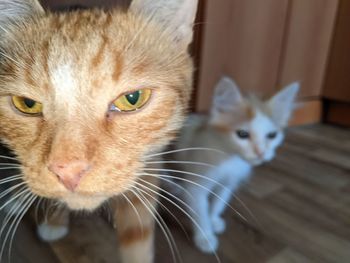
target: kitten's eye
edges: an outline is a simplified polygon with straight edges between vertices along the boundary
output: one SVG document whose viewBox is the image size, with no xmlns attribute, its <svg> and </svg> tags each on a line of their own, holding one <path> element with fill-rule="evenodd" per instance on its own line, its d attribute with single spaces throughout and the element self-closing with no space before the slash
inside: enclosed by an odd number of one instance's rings
<svg viewBox="0 0 350 263">
<path fill-rule="evenodd" d="M 16 96 L 12 96 L 11 99 L 14 106 L 17 110 L 23 113 L 30 115 L 37 115 L 42 113 L 42 111 L 43 107 L 41 103 L 38 102 L 28 98 Z"/>
<path fill-rule="evenodd" d="M 249 132 L 248 132 L 244 130 L 237 130 L 236 132 L 237 136 L 241 139 L 248 139 L 250 137 Z"/>
<path fill-rule="evenodd" d="M 131 93 L 125 94 L 118 98 L 113 102 L 113 106 L 114 106 L 116 111 L 117 110 L 123 112 L 128 112 L 137 110 L 143 107 L 149 100 L 153 91 L 150 89 L 145 88 L 146 89 L 141 89 L 133 92 Z"/>
<path fill-rule="evenodd" d="M 273 139 L 276 138 L 277 134 L 277 132 L 271 132 L 267 134 L 267 138 L 269 139 Z"/>
</svg>

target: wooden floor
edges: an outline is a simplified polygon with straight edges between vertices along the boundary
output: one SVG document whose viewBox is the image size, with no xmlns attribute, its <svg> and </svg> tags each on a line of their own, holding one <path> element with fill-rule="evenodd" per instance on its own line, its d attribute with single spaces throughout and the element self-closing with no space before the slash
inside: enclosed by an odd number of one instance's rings
<svg viewBox="0 0 350 263">
<path fill-rule="evenodd" d="M 228 221 L 228 230 L 220 238 L 220 245 L 218 256 L 222 262 L 254 262 L 283 263 L 324 262 L 345 263 L 350 262 L 350 131 L 329 126 L 315 126 L 292 128 L 288 132 L 285 144 L 281 147 L 275 160 L 268 164 L 256 169 L 255 175 L 249 184 L 243 187 L 238 195 L 244 206 L 236 200 L 232 200 L 232 205 L 247 218 L 247 222 L 243 221 L 230 210 L 226 212 L 225 217 Z M 74 216 L 69 236 L 61 241 L 50 244 L 39 242 L 35 235 L 35 223 L 28 216 L 22 223 L 16 235 L 11 257 L 11 263 L 43 262 L 82 263 L 117 262 L 116 241 L 112 229 L 103 217 L 94 215 L 86 216 Z M 177 244 L 184 263 L 198 262 L 203 263 L 218 262 L 216 258 L 198 252 L 171 216 L 165 216 Z M 172 263 L 171 254 L 165 238 L 158 229 L 156 243 L 157 263 Z M 6 257 L 2 262 L 8 262 Z"/>
</svg>

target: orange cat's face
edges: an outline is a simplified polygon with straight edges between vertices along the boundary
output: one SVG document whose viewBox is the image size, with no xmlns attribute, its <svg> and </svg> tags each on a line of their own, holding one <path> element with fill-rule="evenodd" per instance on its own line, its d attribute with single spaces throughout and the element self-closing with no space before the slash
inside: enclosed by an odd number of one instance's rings
<svg viewBox="0 0 350 263">
<path fill-rule="evenodd" d="M 189 96 L 191 87 L 192 64 L 187 51 L 188 42 L 183 42 L 170 30 L 165 30 L 149 17 L 139 15 L 131 10 L 127 12 L 80 11 L 64 14 L 48 14 L 36 9 L 34 14 L 26 14 L 29 18 L 8 26 L 4 40 L 0 44 L 2 51 L 0 75 L 0 138 L 14 151 L 22 165 L 23 177 L 32 192 L 40 196 L 57 199 L 64 202 L 73 209 L 93 209 L 110 197 L 116 195 L 130 187 L 137 177 L 136 173 L 144 166 L 144 161 L 151 152 L 158 151 L 171 139 L 181 123 Z"/>
</svg>

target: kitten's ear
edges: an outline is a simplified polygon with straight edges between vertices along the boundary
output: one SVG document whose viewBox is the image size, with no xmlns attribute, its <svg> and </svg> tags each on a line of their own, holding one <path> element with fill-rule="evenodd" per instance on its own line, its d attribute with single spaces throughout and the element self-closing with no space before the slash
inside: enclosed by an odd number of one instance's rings
<svg viewBox="0 0 350 263">
<path fill-rule="evenodd" d="M 1 26 L 5 26 L 9 24 L 14 24 L 19 21 L 25 20 L 26 18 L 31 17 L 38 14 L 44 13 L 44 11 L 42 7 L 38 1 L 36 0 L 0 0 L 0 24 Z"/>
<path fill-rule="evenodd" d="M 291 84 L 290 84 L 280 91 L 270 99 L 267 103 L 267 105 L 275 122 L 282 127 L 283 127 L 287 126 L 288 122 L 289 119 L 295 107 L 295 100 L 298 92 L 300 88 L 300 86 L 299 82 L 295 82 Z"/>
<path fill-rule="evenodd" d="M 187 46 L 191 43 L 193 36 L 193 22 L 194 22 L 197 10 L 198 0 L 133 0 L 130 7 L 130 10 L 136 13 L 140 13 L 144 15 L 150 19 L 156 19 L 156 21 L 164 25 L 164 29 L 169 29 L 174 35 L 176 41 L 181 42 Z"/>
<path fill-rule="evenodd" d="M 225 112 L 232 111 L 234 107 L 238 104 L 242 102 L 242 96 L 237 85 L 231 78 L 227 77 L 223 77 L 218 83 L 215 88 L 215 90 L 213 100 L 212 110 L 220 112 Z"/>
</svg>

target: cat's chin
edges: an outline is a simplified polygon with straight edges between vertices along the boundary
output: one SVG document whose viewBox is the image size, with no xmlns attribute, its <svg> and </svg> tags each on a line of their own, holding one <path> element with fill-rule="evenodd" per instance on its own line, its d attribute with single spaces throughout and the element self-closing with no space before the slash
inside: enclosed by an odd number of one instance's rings
<svg viewBox="0 0 350 263">
<path fill-rule="evenodd" d="M 108 197 L 102 196 L 90 196 L 92 197 L 86 196 L 82 196 L 77 194 L 73 194 L 68 197 L 64 197 L 61 201 L 65 203 L 71 210 L 86 210 L 91 211 L 96 209 L 97 208 L 104 202 L 108 199 Z"/>
</svg>

